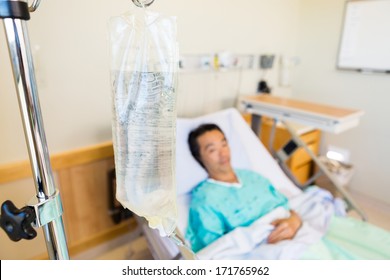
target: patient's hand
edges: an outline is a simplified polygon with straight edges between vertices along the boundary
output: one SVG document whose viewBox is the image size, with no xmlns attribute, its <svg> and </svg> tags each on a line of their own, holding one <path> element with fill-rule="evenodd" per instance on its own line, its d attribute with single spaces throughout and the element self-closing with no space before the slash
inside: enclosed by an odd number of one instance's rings
<svg viewBox="0 0 390 280">
<path fill-rule="evenodd" d="M 287 239 L 292 239 L 302 224 L 302 220 L 300 218 L 294 211 L 290 211 L 291 214 L 289 218 L 275 220 L 271 224 L 275 226 L 275 228 L 268 237 L 268 243 L 272 244 Z"/>
</svg>

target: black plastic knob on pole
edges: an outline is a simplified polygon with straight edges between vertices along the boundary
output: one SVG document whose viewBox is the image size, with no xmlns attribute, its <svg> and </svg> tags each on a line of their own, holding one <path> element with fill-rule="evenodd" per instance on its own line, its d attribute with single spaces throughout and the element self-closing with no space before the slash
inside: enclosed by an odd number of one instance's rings
<svg viewBox="0 0 390 280">
<path fill-rule="evenodd" d="M 1 205 L 0 225 L 7 234 L 9 238 L 13 241 L 18 241 L 22 239 L 25 239 L 29 240 L 35 238 L 37 235 L 37 233 L 32 226 L 32 224 L 35 220 L 36 216 L 34 210 L 30 207 L 23 207 L 22 209 L 18 209 L 11 201 L 7 200 Z"/>
</svg>

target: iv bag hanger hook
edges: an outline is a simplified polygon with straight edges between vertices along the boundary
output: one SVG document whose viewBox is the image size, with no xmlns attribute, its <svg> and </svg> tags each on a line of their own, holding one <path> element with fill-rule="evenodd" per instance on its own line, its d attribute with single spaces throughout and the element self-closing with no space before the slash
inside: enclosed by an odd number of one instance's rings
<svg viewBox="0 0 390 280">
<path fill-rule="evenodd" d="M 29 5 L 29 12 L 35 12 L 39 6 L 40 5 L 40 1 L 42 0 L 34 0 L 32 4 L 31 5 L 30 7 Z"/>
<path fill-rule="evenodd" d="M 132 0 L 132 1 L 136 6 L 141 8 L 150 6 L 154 1 L 155 0 Z"/>
</svg>

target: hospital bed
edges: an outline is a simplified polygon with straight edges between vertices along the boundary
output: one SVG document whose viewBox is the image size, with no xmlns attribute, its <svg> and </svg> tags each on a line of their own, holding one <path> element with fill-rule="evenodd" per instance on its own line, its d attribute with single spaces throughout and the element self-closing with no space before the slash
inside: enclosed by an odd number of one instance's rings
<svg viewBox="0 0 390 280">
<path fill-rule="evenodd" d="M 319 158 L 299 136 L 292 125 L 292 123 L 312 127 L 329 133 L 338 134 L 357 126 L 364 112 L 361 110 L 337 107 L 294 99 L 267 95 L 244 95 L 239 98 L 238 104 L 240 111 L 248 113 L 252 115 L 251 129 L 259 136 L 261 132 L 260 127 L 261 120 L 263 116 L 274 118 L 270 139 L 269 149 L 285 173 L 299 188 L 304 189 L 312 184 L 323 175 L 328 178 L 334 188 L 344 199 L 347 204 L 347 208 L 356 212 L 363 220 L 367 220 L 365 213 L 345 190 L 346 185 L 339 181 L 336 175 L 331 172 L 324 161 Z M 294 154 L 300 147 L 308 154 L 315 165 L 316 172 L 304 183 L 300 183 L 291 172 L 286 163 Z M 273 144 L 277 123 L 286 128 L 290 136 L 290 140 L 286 143 L 277 152 L 273 148 Z"/>
<path fill-rule="evenodd" d="M 231 108 L 214 113 L 191 119 L 179 118 L 177 120 L 176 167 L 178 219 L 177 230 L 181 237 L 186 232 L 187 222 L 192 189 L 200 182 L 206 178 L 207 174 L 203 168 L 194 160 L 190 152 L 187 141 L 188 137 L 190 131 L 203 123 L 214 123 L 221 127 L 225 134 L 231 149 L 231 160 L 233 168 L 249 169 L 257 172 L 268 178 L 277 189 L 289 198 L 296 196 L 302 192 L 283 171 L 277 162 L 260 141 L 256 135 L 247 124 L 237 109 Z M 167 237 L 161 237 L 157 231 L 149 228 L 146 223 L 140 217 L 140 224 L 143 230 L 153 256 L 156 259 L 191 259 L 191 253 L 182 247 L 178 246 Z"/>
</svg>

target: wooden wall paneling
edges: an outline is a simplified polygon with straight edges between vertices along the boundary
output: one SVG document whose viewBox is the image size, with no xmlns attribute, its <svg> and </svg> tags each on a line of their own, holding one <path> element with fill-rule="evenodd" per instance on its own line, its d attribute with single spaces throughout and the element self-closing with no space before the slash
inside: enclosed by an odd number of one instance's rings
<svg viewBox="0 0 390 280">
<path fill-rule="evenodd" d="M 112 142 L 107 142 L 70 151 L 51 156 L 51 162 L 54 173 L 54 179 L 60 192 L 64 212 L 62 217 L 64 223 L 68 246 L 71 254 L 77 253 L 136 228 L 137 224 L 132 218 L 115 225 L 111 218 L 109 211 L 109 191 L 108 174 L 114 167 L 114 156 Z M 30 162 L 28 160 L 20 162 L 0 165 L 0 202 L 10 199 L 20 208 L 35 195 L 34 183 L 31 177 L 31 171 Z M 41 229 L 37 229 L 39 237 L 31 241 L 11 242 L 5 234 L 0 232 L 0 259 L 16 259 L 47 258 L 46 248 Z"/>
<path fill-rule="evenodd" d="M 86 239 L 114 225 L 108 212 L 109 206 L 108 175 L 108 171 L 112 169 L 114 165 L 113 159 L 106 159 L 95 162 L 64 169 L 58 172 L 59 184 L 64 210 L 63 216 L 69 245 Z"/>
<path fill-rule="evenodd" d="M 112 158 L 114 155 L 112 143 L 111 141 L 103 143 L 74 150 L 56 154 L 51 156 L 50 158 L 53 171 L 60 170 L 82 164 L 84 164 L 100 160 L 106 158 Z M 31 177 L 32 175 L 30 164 L 31 163 L 27 160 L 24 161 L 0 165 L 0 184 L 3 183 L 14 181 L 19 179 Z"/>
</svg>

